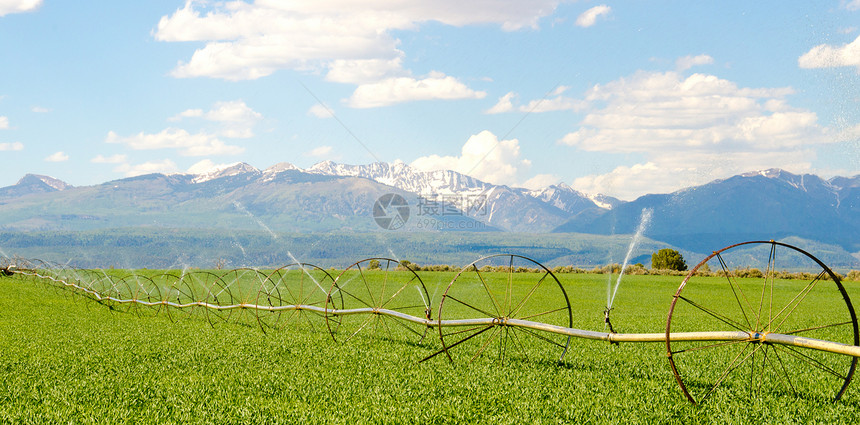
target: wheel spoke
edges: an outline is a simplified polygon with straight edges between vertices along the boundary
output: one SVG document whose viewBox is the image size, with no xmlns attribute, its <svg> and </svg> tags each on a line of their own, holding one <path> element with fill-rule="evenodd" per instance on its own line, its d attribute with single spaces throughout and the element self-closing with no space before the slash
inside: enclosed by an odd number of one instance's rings
<svg viewBox="0 0 860 425">
<path fill-rule="evenodd" d="M 351 293 L 346 291 L 341 288 L 339 292 L 344 293 L 363 304 L 368 307 L 372 309 L 375 307 L 370 304 L 369 304 L 362 299 L 356 296 Z"/>
<path fill-rule="evenodd" d="M 788 373 L 787 369 L 782 359 L 779 355 L 779 351 L 775 348 L 773 348 L 773 352 L 778 360 L 782 374 L 783 380 L 787 383 L 789 387 L 796 396 L 797 392 L 795 388 L 791 378 Z"/>
<path fill-rule="evenodd" d="M 486 313 L 489 317 L 502 317 L 501 310 L 501 306 L 495 297 L 490 290 L 490 289 L 485 280 L 478 270 L 477 266 L 475 266 L 475 271 L 486 292 L 491 299 L 493 304 L 493 306 L 497 313 L 494 315 Z"/>
<path fill-rule="evenodd" d="M 843 322 L 825 325 L 796 330 L 788 332 L 781 332 L 784 334 L 789 335 L 816 330 L 839 326 L 850 325 L 854 323 L 851 321 Z"/>
<path fill-rule="evenodd" d="M 717 381 L 706 394 L 702 399 L 702 401 L 706 400 L 716 389 L 725 379 L 729 374 L 742 364 L 753 355 L 755 354 L 755 352 L 761 348 L 761 345 L 756 346 L 748 355 L 739 361 L 738 360 L 744 352 L 746 352 L 750 344 L 746 344 L 744 347 L 732 361 L 728 368 L 725 370 Z"/>
<path fill-rule="evenodd" d="M 473 309 L 474 310 L 486 315 L 488 317 L 499 317 L 497 316 L 493 316 L 492 314 L 471 305 L 456 298 L 449 294 L 448 294 L 444 297 L 447 299 L 449 298 L 465 306 Z"/>
<path fill-rule="evenodd" d="M 364 275 L 364 271 L 359 263 L 356 267 L 359 272 L 359 274 L 364 285 L 371 300 L 371 302 L 372 306 L 368 305 L 372 307 L 378 305 L 377 304 L 374 297 L 366 278 Z"/>
<path fill-rule="evenodd" d="M 483 353 L 483 352 L 495 338 L 495 337 L 499 332 L 499 326 L 493 326 L 493 330 L 490 335 L 485 342 L 481 347 L 472 357 L 469 362 L 471 363 L 473 361 L 479 356 Z"/>
<path fill-rule="evenodd" d="M 833 375 L 843 380 L 847 380 L 847 376 L 842 375 L 838 372 L 829 367 L 818 360 L 811 357 L 790 346 L 781 346 L 780 348 L 786 350 L 788 354 L 792 355 L 802 361 L 818 369 Z"/>
<path fill-rule="evenodd" d="M 516 315 L 519 311 L 536 291 L 538 288 L 549 274 L 550 273 L 544 273 L 540 280 L 533 286 L 527 294 L 520 302 L 512 311 L 508 317 L 516 317 Z"/>
<path fill-rule="evenodd" d="M 557 342 L 545 337 L 530 329 L 526 328 L 521 328 L 521 330 L 532 335 L 533 336 L 546 342 L 557 346 L 566 350 L 567 346 Z M 569 339 L 568 337 L 568 341 L 569 343 Z"/>
<path fill-rule="evenodd" d="M 515 342 L 523 356 L 526 361 L 528 361 L 528 355 L 525 349 L 525 347 L 517 334 L 517 330 L 511 329 L 511 333 Z"/>
<path fill-rule="evenodd" d="M 814 288 L 827 271 L 823 270 L 808 284 L 788 303 L 780 311 L 771 321 L 768 325 L 768 328 L 771 328 L 772 323 L 777 320 L 788 307 L 793 305 L 793 306 L 777 325 L 772 328 L 774 332 L 778 331 L 782 325 L 791 315 L 803 301 Z"/>
<path fill-rule="evenodd" d="M 729 318 L 722 315 L 710 309 L 704 307 L 691 300 L 688 299 L 682 296 L 678 296 L 679 299 L 681 299 L 694 307 L 699 309 L 704 312 L 734 328 L 741 331 L 746 332 L 742 325 Z"/>
<path fill-rule="evenodd" d="M 443 337 L 443 348 L 440 350 L 423 359 L 418 362 L 423 362 L 430 359 L 443 352 L 451 359 L 450 353 L 448 351 L 453 348 L 478 335 L 490 329 L 496 328 L 494 327 L 496 326 L 490 325 L 472 334 L 467 336 L 451 345 L 445 346 Z M 473 328 L 466 331 L 458 332 L 459 333 L 470 331 L 479 328 Z"/>
<path fill-rule="evenodd" d="M 383 303 L 379 308 L 383 308 L 396 297 L 401 293 L 403 289 L 407 287 L 411 282 L 415 280 L 416 276 L 414 274 L 413 277 L 403 285 Z M 424 307 L 423 304 L 422 307 Z"/>
<path fill-rule="evenodd" d="M 514 257 L 512 254 L 510 257 L 508 273 L 508 283 L 506 293 L 506 308 L 505 308 L 507 312 L 506 317 L 511 317 L 513 298 L 513 261 Z"/>
<path fill-rule="evenodd" d="M 567 306 L 543 312 L 526 316 L 519 318 L 520 320 L 524 320 L 533 318 L 553 313 L 565 310 L 569 310 Z"/>
<path fill-rule="evenodd" d="M 739 284 L 733 280 L 731 274 L 725 261 L 718 252 L 717 257 L 722 268 L 726 278 L 740 309 L 749 328 L 752 328 L 751 323 L 746 313 L 746 310 L 740 300 L 740 299 L 742 297 L 751 312 L 753 308 Z M 738 296 L 738 292 L 740 292 L 741 297 Z"/>
</svg>

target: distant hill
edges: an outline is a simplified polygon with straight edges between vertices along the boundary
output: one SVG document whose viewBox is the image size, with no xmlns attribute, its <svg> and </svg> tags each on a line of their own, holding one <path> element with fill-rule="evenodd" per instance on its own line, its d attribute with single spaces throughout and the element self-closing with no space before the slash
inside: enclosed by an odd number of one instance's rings
<svg viewBox="0 0 860 425">
<path fill-rule="evenodd" d="M 838 247 L 846 252 L 860 252 L 860 176 L 823 179 L 814 175 L 797 175 L 776 169 L 747 173 L 666 194 L 648 194 L 628 203 L 600 195 L 587 195 L 561 183 L 537 190 L 490 184 L 453 171 L 420 172 L 403 163 L 387 164 L 347 165 L 326 161 L 304 170 L 284 162 L 262 171 L 242 162 L 201 174 L 152 174 L 116 180 L 97 185 L 76 187 L 46 176 L 27 175 L 14 185 L 0 189 L 0 232 L 92 231 L 102 229 L 152 228 L 305 233 L 502 232 L 524 234 L 570 233 L 612 236 L 635 233 L 644 208 L 653 211 L 644 235 L 650 240 L 693 252 L 708 252 L 739 241 L 795 238 Z M 401 204 L 377 204 L 383 195 L 397 196 Z M 383 229 L 379 223 L 398 223 L 397 229 Z M 376 221 L 382 213 L 388 221 Z"/>
<path fill-rule="evenodd" d="M 860 251 L 860 186 L 857 179 L 836 178 L 829 181 L 813 175 L 796 175 L 777 169 L 748 173 L 667 194 L 647 195 L 609 210 L 590 210 L 576 216 L 553 231 L 599 234 L 630 233 L 635 231 L 644 208 L 653 210 L 651 222 L 646 233 L 651 238 L 699 252 L 706 252 L 741 240 L 778 239 L 793 236 L 839 245 L 850 252 Z"/>
</svg>

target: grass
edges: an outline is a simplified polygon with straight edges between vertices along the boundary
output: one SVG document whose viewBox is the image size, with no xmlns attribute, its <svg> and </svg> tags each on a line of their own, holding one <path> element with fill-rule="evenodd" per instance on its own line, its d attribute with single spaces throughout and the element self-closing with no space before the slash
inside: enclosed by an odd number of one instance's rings
<svg viewBox="0 0 860 425">
<path fill-rule="evenodd" d="M 856 423 L 860 418 L 860 387 L 851 386 L 841 401 L 834 403 L 802 390 L 799 395 L 764 391 L 754 398 L 727 389 L 701 405 L 692 405 L 683 398 L 666 360 L 665 345 L 658 343 L 629 343 L 617 345 L 574 339 L 563 363 L 558 363 L 550 345 L 530 344 L 507 351 L 506 361 L 498 362 L 497 351 L 486 350 L 474 361 L 449 362 L 442 355 L 421 364 L 417 362 L 442 347 L 435 330 L 419 344 L 413 333 L 402 327 L 355 316 L 341 322 L 340 335 L 365 327 L 346 343 L 335 343 L 325 330 L 296 321 L 264 334 L 253 320 L 218 322 L 213 328 L 202 311 L 175 322 L 166 314 L 146 314 L 146 310 L 115 311 L 73 293 L 20 277 L 0 279 L 0 423 L 455 423 Z M 620 332 L 662 332 L 669 304 L 681 278 L 658 276 L 629 276 L 624 279 L 612 312 L 613 325 Z M 602 332 L 607 276 L 594 275 L 558 275 L 571 301 L 574 327 Z M 432 301 L 438 303 L 454 273 L 420 273 Z M 518 274 L 513 284 L 520 295 L 527 293 L 540 274 Z M 411 277 L 409 272 L 388 273 L 388 294 Z M 533 299 L 540 306 L 549 306 L 560 301 L 542 286 Z M 385 272 L 367 272 L 370 292 L 379 290 Z M 462 296 L 478 306 L 481 292 L 463 291 Z M 503 273 L 486 275 L 488 279 L 504 283 L 508 277 Z M 704 280 L 703 295 L 717 293 L 707 285 L 717 280 Z M 860 292 L 850 287 L 856 300 Z"/>
</svg>

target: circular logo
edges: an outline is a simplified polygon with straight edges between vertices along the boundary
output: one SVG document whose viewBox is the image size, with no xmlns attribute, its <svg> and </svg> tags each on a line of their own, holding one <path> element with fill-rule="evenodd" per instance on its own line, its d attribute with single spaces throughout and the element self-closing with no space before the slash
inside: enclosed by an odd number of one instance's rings
<svg viewBox="0 0 860 425">
<path fill-rule="evenodd" d="M 409 206 L 406 200 L 401 195 L 389 193 L 381 196 L 375 201 L 372 212 L 375 222 L 382 228 L 388 230 L 395 230 L 403 227 L 408 220 L 410 215 Z"/>
</svg>

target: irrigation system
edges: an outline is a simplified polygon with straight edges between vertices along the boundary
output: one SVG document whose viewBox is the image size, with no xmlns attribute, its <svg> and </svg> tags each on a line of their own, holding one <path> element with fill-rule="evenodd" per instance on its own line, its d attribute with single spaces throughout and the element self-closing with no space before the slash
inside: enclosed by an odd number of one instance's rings
<svg viewBox="0 0 860 425">
<path fill-rule="evenodd" d="M 192 270 L 163 273 L 124 274 L 118 271 L 76 269 L 36 260 L 2 259 L 0 275 L 28 277 L 63 288 L 110 307 L 112 311 L 127 311 L 142 315 L 166 314 L 173 320 L 202 316 L 214 326 L 226 321 L 253 324 L 270 333 L 293 325 L 330 333 L 334 341 L 348 341 L 363 332 L 394 340 L 404 335 L 415 343 L 437 334 L 442 346 L 419 361 L 423 362 L 440 356 L 455 361 L 473 361 L 481 357 L 527 359 L 541 351 L 561 361 L 569 354 L 572 338 L 620 343 L 664 343 L 671 370 L 684 396 L 693 403 L 703 402 L 720 391 L 743 389 L 757 395 L 763 389 L 798 394 L 814 386 L 838 401 L 852 380 L 860 353 L 860 333 L 854 308 L 839 276 L 817 258 L 800 248 L 776 241 L 752 241 L 732 245 L 714 252 L 690 270 L 670 300 L 664 328 L 648 333 L 617 333 L 610 321 L 611 303 L 604 308 L 604 331 L 579 329 L 587 323 L 573 307 L 582 305 L 576 284 L 563 285 L 552 271 L 531 258 L 512 254 L 486 256 L 460 269 L 435 303 L 418 273 L 389 258 L 371 258 L 354 263 L 334 277 L 330 270 L 299 262 L 273 270 L 241 269 L 217 272 Z"/>
</svg>

